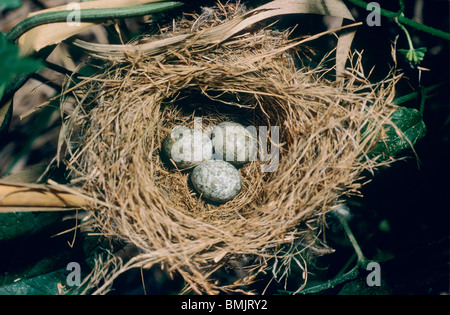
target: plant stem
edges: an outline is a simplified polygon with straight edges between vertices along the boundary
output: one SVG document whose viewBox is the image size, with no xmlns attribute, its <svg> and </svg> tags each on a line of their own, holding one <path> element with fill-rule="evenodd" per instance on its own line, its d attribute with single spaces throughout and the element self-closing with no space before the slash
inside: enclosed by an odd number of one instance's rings
<svg viewBox="0 0 450 315">
<path fill-rule="evenodd" d="M 403 14 L 405 9 L 405 7 L 404 0 L 399 0 L 399 3 L 400 9 L 398 13 L 401 14 L 399 13 Z"/>
<path fill-rule="evenodd" d="M 423 117 L 424 110 L 425 106 L 426 94 L 426 89 L 425 87 L 421 85 L 420 88 L 421 89 L 420 92 L 421 97 L 419 109 L 421 116 Z"/>
<path fill-rule="evenodd" d="M 424 88 L 420 91 L 413 92 L 403 96 L 394 99 L 393 104 L 398 105 L 417 98 L 418 96 L 422 95 L 422 98 L 424 95 L 426 99 L 431 97 L 431 92 L 433 92 L 447 84 L 448 84 L 448 80 L 447 82 L 438 83 L 438 84 L 432 86 L 426 87 L 422 87 Z"/>
<path fill-rule="evenodd" d="M 404 25 L 406 25 L 416 29 L 430 34 L 450 41 L 450 33 L 428 26 L 417 22 L 406 17 L 401 14 L 402 10 L 398 12 L 394 12 L 381 8 L 380 9 L 380 14 L 385 17 L 390 18 L 398 18 L 398 22 Z M 360 0 L 346 0 L 353 4 L 362 8 L 367 9 L 368 4 L 364 1 Z"/>
<path fill-rule="evenodd" d="M 410 50 L 414 50 L 414 46 L 412 40 L 408 31 L 404 26 L 404 25 L 399 22 L 397 17 L 396 19 L 395 17 L 395 21 L 400 28 L 402 29 L 405 34 L 407 38 L 408 44 Z"/>
<path fill-rule="evenodd" d="M 153 3 L 149 4 L 130 7 L 126 7 L 106 9 L 88 9 L 80 10 L 80 22 L 88 22 L 115 19 L 134 17 L 147 15 L 153 13 L 161 12 L 181 6 L 184 3 L 172 1 L 172 2 Z M 6 35 L 7 39 L 14 42 L 26 32 L 37 26 L 50 23 L 62 22 L 66 22 L 73 12 L 72 10 L 65 10 L 63 11 L 47 12 L 38 14 L 25 19 L 14 26 Z"/>
<path fill-rule="evenodd" d="M 346 234 L 350 241 L 354 249 L 357 256 L 357 266 L 361 266 L 365 267 L 365 264 L 366 266 L 368 260 L 365 258 L 359 245 L 347 222 L 343 215 L 342 215 L 337 212 L 335 214 L 338 218 L 346 233 Z"/>
<path fill-rule="evenodd" d="M 75 75 L 73 72 L 67 69 L 66 68 L 50 62 L 46 60 L 45 59 L 44 64 L 48 69 L 49 69 L 64 75 L 70 76 L 71 77 Z"/>
<path fill-rule="evenodd" d="M 46 85 L 54 89 L 59 93 L 61 93 L 62 90 L 62 86 L 46 78 L 45 77 L 38 73 L 33 73 L 30 78 L 37 80 Z"/>
<path fill-rule="evenodd" d="M 299 292 L 302 294 L 312 294 L 316 293 L 333 288 L 337 285 L 339 285 L 347 281 L 352 280 L 358 277 L 360 271 L 360 267 L 361 266 L 357 265 L 354 267 L 348 272 L 341 276 L 337 277 L 333 280 L 329 280 L 323 284 L 322 284 L 305 289 Z"/>
</svg>

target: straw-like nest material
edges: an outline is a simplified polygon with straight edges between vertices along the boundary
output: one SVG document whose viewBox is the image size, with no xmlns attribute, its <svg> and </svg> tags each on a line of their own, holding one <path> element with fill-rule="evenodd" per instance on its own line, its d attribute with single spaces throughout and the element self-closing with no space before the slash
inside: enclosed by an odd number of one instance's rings
<svg viewBox="0 0 450 315">
<path fill-rule="evenodd" d="M 357 193 L 362 184 L 362 173 L 381 165 L 375 158 L 366 155 L 378 140 L 394 108 L 389 102 L 393 98 L 394 79 L 375 85 L 368 83 L 362 76 L 359 61 L 352 65 L 344 82 L 338 83 L 325 79 L 328 69 L 321 66 L 313 69 L 301 67 L 302 46 L 295 45 L 288 33 L 265 28 L 243 33 L 218 46 L 211 46 L 204 50 L 192 49 L 196 36 L 162 54 L 150 56 L 131 54 L 126 62 L 112 63 L 101 73 L 85 80 L 75 92 L 79 101 L 65 124 L 65 139 L 68 146 L 66 160 L 73 184 L 82 188 L 92 201 L 91 209 L 100 232 L 105 236 L 122 239 L 138 248 L 138 254 L 104 274 L 103 264 L 92 274 L 89 281 L 99 294 L 105 292 L 119 273 L 134 267 L 148 268 L 158 263 L 170 272 L 181 274 L 192 291 L 212 294 L 236 289 L 251 282 L 257 273 L 270 266 L 275 277 L 286 276 L 283 270 L 294 260 L 307 269 L 309 253 L 317 253 L 327 248 L 320 236 L 325 224 L 325 214 L 341 205 L 345 195 Z M 266 146 L 268 156 L 259 154 L 258 159 L 238 169 L 244 182 L 242 189 L 236 198 L 223 204 L 211 204 L 193 191 L 189 183 L 189 171 L 178 170 L 161 161 L 160 151 L 162 140 L 176 124 L 194 127 L 195 117 L 202 118 L 203 129 L 228 119 L 257 127 L 266 126 L 269 142 Z M 176 26 L 179 32 L 199 32 L 241 13 L 237 5 L 231 4 L 214 8 L 215 16 L 202 25 L 196 16 L 184 19 Z M 238 261 L 242 277 L 233 283 L 220 283 L 214 279 L 214 272 L 225 266 L 236 266 Z M 269 172 L 262 169 L 272 161 L 266 158 L 279 149 L 279 163 Z M 278 127 L 279 137 L 275 139 L 272 127 Z"/>
</svg>

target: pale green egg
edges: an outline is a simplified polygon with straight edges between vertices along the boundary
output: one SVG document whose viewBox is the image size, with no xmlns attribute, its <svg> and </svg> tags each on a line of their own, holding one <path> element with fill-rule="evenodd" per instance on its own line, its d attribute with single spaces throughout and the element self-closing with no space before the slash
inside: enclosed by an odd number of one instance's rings
<svg viewBox="0 0 450 315">
<path fill-rule="evenodd" d="M 249 129 L 238 123 L 232 122 L 222 122 L 213 128 L 211 135 L 212 144 L 214 149 L 213 159 L 218 160 L 223 160 L 237 166 L 242 165 L 254 159 L 256 154 L 257 146 L 256 136 L 249 131 Z"/>
<path fill-rule="evenodd" d="M 241 177 L 237 169 L 231 164 L 227 162 L 219 160 L 208 160 L 195 167 L 191 174 L 191 181 L 194 187 L 204 198 L 217 202 L 225 202 L 234 198 L 240 191 L 242 186 Z"/>
<path fill-rule="evenodd" d="M 189 168 L 198 164 L 203 161 L 211 159 L 212 155 L 212 143 L 209 137 L 199 130 L 177 125 L 164 140 L 162 144 L 162 154 L 167 158 L 173 160 L 177 167 L 182 168 Z"/>
</svg>

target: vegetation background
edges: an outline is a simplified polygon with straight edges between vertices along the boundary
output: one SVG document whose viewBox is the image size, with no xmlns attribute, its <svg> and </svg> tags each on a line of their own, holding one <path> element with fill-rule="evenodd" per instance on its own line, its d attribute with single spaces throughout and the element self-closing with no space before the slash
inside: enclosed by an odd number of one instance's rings
<svg viewBox="0 0 450 315">
<path fill-rule="evenodd" d="M 397 53 L 398 65 L 405 75 L 398 87 L 398 96 L 420 90 L 420 86 L 427 87 L 442 83 L 443 87 L 432 97 L 426 100 L 423 115 L 428 131 L 426 137 L 415 146 L 417 157 L 411 152 L 407 153 L 408 158 L 378 172 L 362 190 L 363 198 L 353 198 L 347 203 L 351 213 L 349 224 L 366 257 L 381 261 L 382 287 L 367 287 L 364 274 L 344 284 L 319 292 L 326 294 L 450 294 L 449 264 L 450 190 L 449 184 L 450 166 L 449 128 L 450 122 L 449 77 L 450 65 L 449 41 L 409 28 L 414 47 L 427 47 L 427 53 L 419 68 L 410 66 L 403 56 Z M 32 214 L 26 218 L 11 217 L 0 219 L 0 228 L 5 229 L 15 222 L 24 226 L 23 231 L 12 238 L 0 237 L 0 294 L 53 294 L 57 283 L 67 275 L 65 267 L 69 261 L 84 261 L 99 245 L 97 239 L 71 233 L 54 236 L 74 226 L 74 219 L 66 214 L 48 213 L 44 214 Z M 32 166 L 48 164 L 55 155 L 61 117 L 56 106 L 50 106 L 21 120 L 20 116 L 51 97 L 64 80 L 64 76 L 45 68 L 39 72 L 39 80 L 31 79 L 15 94 L 13 119 L 8 133 L 0 145 L 0 177 Z M 398 35 L 397 48 L 409 48 L 404 33 L 392 19 L 381 18 L 381 25 L 370 27 L 365 23 L 359 27 L 352 47 L 364 53 L 365 70 L 374 68 L 370 78 L 375 81 L 382 79 L 393 65 L 392 46 Z M 354 251 L 339 224 L 332 221 L 325 237 L 335 252 L 319 259 L 309 278 L 312 285 L 321 283 L 343 273 L 355 263 Z M 180 278 L 171 279 L 157 267 L 146 271 L 138 270 L 127 273 L 118 279 L 111 294 L 176 294 L 184 285 Z M 405 0 L 405 15 L 419 22 L 449 32 L 450 2 L 445 0 Z M 5 33 L 30 12 L 67 3 L 63 0 L 23 0 L 19 8 L 0 11 L 0 30 Z M 282 22 L 288 25 L 299 23 L 297 33 L 314 34 L 322 30 L 329 21 L 315 16 L 285 18 Z M 83 56 L 67 45 L 62 45 L 48 58 L 51 62 L 72 70 Z M 267 289 L 268 294 L 288 293 L 295 290 L 301 282 L 301 271 L 294 268 L 288 284 L 272 282 Z M 330 36 L 313 43 L 319 57 L 335 45 L 335 38 Z M 212 1 L 190 1 L 184 8 L 166 14 L 180 14 L 194 10 L 201 12 L 201 6 L 208 6 Z M 82 35 L 87 39 L 106 43 L 111 36 L 98 28 Z M 357 21 L 365 22 L 368 11 L 344 0 Z M 125 20 L 130 32 L 145 28 L 144 18 Z M 378 1 L 381 7 L 394 12 L 398 11 L 398 1 Z M 262 292 L 270 278 L 270 272 L 252 287 L 257 292 Z M 419 103 L 417 99 L 402 105 L 419 109 Z M 231 271 L 224 271 L 223 277 L 233 276 Z M 253 4 L 265 1 L 249 1 Z"/>
</svg>

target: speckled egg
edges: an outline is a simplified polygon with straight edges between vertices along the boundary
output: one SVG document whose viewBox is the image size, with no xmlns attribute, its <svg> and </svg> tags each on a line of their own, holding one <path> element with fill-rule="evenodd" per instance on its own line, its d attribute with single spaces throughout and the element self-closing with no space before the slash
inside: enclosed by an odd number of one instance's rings
<svg viewBox="0 0 450 315">
<path fill-rule="evenodd" d="M 225 202 L 234 198 L 241 190 L 241 177 L 237 169 L 231 164 L 227 162 L 219 160 L 208 160 L 195 167 L 191 174 L 191 180 L 194 187 L 204 198 L 217 202 Z"/>
<path fill-rule="evenodd" d="M 257 150 L 256 131 L 254 136 L 249 130 L 239 123 L 231 122 L 222 122 L 213 128 L 211 135 L 212 142 L 214 150 L 213 158 L 217 160 L 223 160 L 237 166 L 242 165 L 254 159 Z"/>
<path fill-rule="evenodd" d="M 198 164 L 203 161 L 211 159 L 212 155 L 212 143 L 209 137 L 199 130 L 177 125 L 164 140 L 162 144 L 162 154 L 167 158 L 172 159 L 179 168 L 189 168 Z"/>
</svg>

